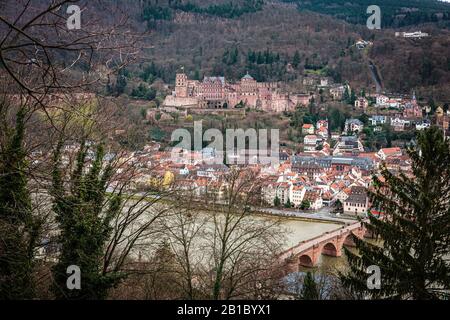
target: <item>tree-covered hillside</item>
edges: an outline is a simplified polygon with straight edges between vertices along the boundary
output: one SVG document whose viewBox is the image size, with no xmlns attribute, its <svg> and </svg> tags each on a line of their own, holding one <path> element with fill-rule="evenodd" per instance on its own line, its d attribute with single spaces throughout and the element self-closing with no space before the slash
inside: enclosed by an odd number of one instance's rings
<svg viewBox="0 0 450 320">
<path fill-rule="evenodd" d="M 145 0 L 143 7 L 143 11 L 142 18 L 148 22 L 149 27 L 153 27 L 156 20 L 168 20 L 172 19 L 176 11 L 187 12 L 199 14 L 202 14 L 224 18 L 234 18 L 242 16 L 243 14 L 255 12 L 262 9 L 264 2 L 263 0 L 250 0 L 206 1 L 178 0 L 169 0 L 165 1 L 151 0 Z"/>
<path fill-rule="evenodd" d="M 300 11 L 308 10 L 324 14 L 331 15 L 337 18 L 345 20 L 350 23 L 361 24 L 365 24 L 368 16 L 366 13 L 368 6 L 376 4 L 381 8 L 382 18 L 382 26 L 387 27 L 400 27 L 414 25 L 422 23 L 431 22 L 437 23 L 442 27 L 450 27 L 450 4 L 435 0 L 382 0 L 374 2 L 373 0 L 311 0 L 281 0 L 287 3 L 295 3 Z"/>
<path fill-rule="evenodd" d="M 382 8 L 382 20 L 384 27 L 380 30 L 370 30 L 364 25 L 369 15 L 365 13 L 372 0 L 159 0 L 115 0 L 118 15 L 106 15 L 94 2 L 84 1 L 86 8 L 83 12 L 83 21 L 95 21 L 102 24 L 120 20 L 120 16 L 124 11 L 128 16 L 127 21 L 134 29 L 144 33 L 141 43 L 143 61 L 128 68 L 126 76 L 128 83 L 126 92 L 141 96 L 152 96 L 153 92 L 143 90 L 161 80 L 166 83 L 173 84 L 177 70 L 183 65 L 190 78 L 199 80 L 208 75 L 222 75 L 231 80 L 237 80 L 247 72 L 259 81 L 283 81 L 296 87 L 306 73 L 332 77 L 337 82 L 347 82 L 358 89 L 373 89 L 373 82 L 368 66 L 368 58 L 377 66 L 386 91 L 410 93 L 414 89 L 419 96 L 435 96 L 440 101 L 449 101 L 450 64 L 450 30 L 444 27 L 448 22 L 450 5 L 433 0 L 382 0 L 375 2 Z M 395 31 L 419 30 L 429 33 L 430 37 L 418 40 L 395 37 Z M 365 50 L 358 50 L 354 44 L 360 39 L 369 40 L 374 44 Z M 47 0 L 35 0 L 33 5 L 46 4 Z M 11 3 L 3 10 L 17 10 Z M 413 24 L 407 27 L 397 28 L 409 24 Z"/>
<path fill-rule="evenodd" d="M 373 82 L 368 67 L 367 57 L 376 64 L 387 90 L 410 93 L 414 88 L 418 94 L 430 95 L 430 87 L 434 94 L 445 95 L 446 90 L 440 90 L 450 83 L 450 61 L 446 58 L 450 55 L 448 30 L 441 28 L 443 22 L 417 24 L 412 28 L 431 33 L 431 37 L 420 41 L 395 38 L 396 28 L 384 28 L 372 31 L 365 26 L 367 4 L 369 0 L 352 1 L 310 1 L 290 0 L 268 1 L 246 0 L 158 0 L 148 0 L 141 5 L 137 18 L 150 33 L 147 41 L 152 45 L 145 53 L 150 62 L 141 66 L 141 70 L 136 70 L 138 77 L 150 83 L 159 78 L 168 83 L 173 83 L 176 71 L 183 65 L 190 78 L 200 80 L 207 75 L 222 75 L 232 80 L 237 80 L 248 71 L 257 81 L 274 81 L 297 82 L 304 74 L 311 73 L 332 77 L 337 82 L 348 81 L 355 88 L 372 88 Z M 408 1 L 411 10 L 411 2 L 428 15 L 432 15 L 450 6 L 432 1 Z M 333 10 L 350 15 L 359 12 L 365 23 L 353 24 L 332 16 Z M 382 11 L 389 4 L 390 12 L 401 11 L 406 2 L 400 1 L 380 1 Z M 354 44 L 360 38 L 371 41 L 375 44 L 368 50 L 357 50 Z M 297 5 L 300 1 L 314 11 L 297 10 Z M 345 9 L 353 6 L 354 11 Z M 243 8 L 249 9 L 244 14 Z"/>
</svg>

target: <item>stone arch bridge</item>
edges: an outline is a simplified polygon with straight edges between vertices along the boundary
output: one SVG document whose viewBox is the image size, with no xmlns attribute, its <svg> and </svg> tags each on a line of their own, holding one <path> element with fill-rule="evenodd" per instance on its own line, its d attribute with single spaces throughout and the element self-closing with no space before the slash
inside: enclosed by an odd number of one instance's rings
<svg viewBox="0 0 450 320">
<path fill-rule="evenodd" d="M 360 222 L 349 225 L 342 226 L 342 228 L 329 232 L 323 234 L 314 238 L 301 242 L 297 245 L 283 252 L 280 256 L 281 261 L 285 263 L 288 267 L 288 269 L 294 269 L 299 267 L 297 266 L 312 267 L 316 266 L 322 254 L 327 256 L 340 257 L 342 254 L 343 246 L 355 247 L 354 237 L 363 238 L 366 234 L 366 229 Z M 294 272 L 298 270 L 290 270 Z"/>
</svg>

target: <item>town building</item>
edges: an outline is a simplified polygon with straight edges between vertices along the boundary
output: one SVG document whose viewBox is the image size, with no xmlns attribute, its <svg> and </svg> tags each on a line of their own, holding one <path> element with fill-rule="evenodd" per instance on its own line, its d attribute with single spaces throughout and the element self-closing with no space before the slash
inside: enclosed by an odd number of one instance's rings
<svg viewBox="0 0 450 320">
<path fill-rule="evenodd" d="M 306 191 L 304 196 L 303 201 L 309 203 L 309 209 L 314 210 L 318 210 L 322 208 L 323 206 L 323 202 L 320 189 L 315 189 L 313 190 L 308 190 Z"/>
<path fill-rule="evenodd" d="M 345 123 L 345 126 L 344 131 L 347 132 L 351 132 L 353 133 L 362 131 L 364 127 L 364 124 L 358 119 L 347 119 Z"/>
<path fill-rule="evenodd" d="M 389 101 L 389 97 L 380 94 L 376 96 L 376 105 L 379 107 L 387 106 L 387 102 Z"/>
<path fill-rule="evenodd" d="M 316 127 L 317 129 L 321 129 L 323 127 L 327 129 L 328 129 L 328 121 L 326 120 L 319 120 L 318 122 L 317 120 Z"/>
<path fill-rule="evenodd" d="M 386 124 L 388 121 L 388 117 L 383 115 L 375 115 L 369 118 L 369 122 L 372 126 L 376 126 Z"/>
<path fill-rule="evenodd" d="M 318 136 L 314 135 L 308 135 L 303 139 L 303 143 L 305 144 L 308 144 L 312 145 L 317 146 L 317 142 L 321 140 Z"/>
<path fill-rule="evenodd" d="M 315 151 L 319 141 L 321 141 L 321 139 L 316 135 L 306 135 L 304 138 L 304 143 L 305 151 L 307 151 L 307 146 L 308 147 L 312 147 L 308 149 L 308 151 Z"/>
<path fill-rule="evenodd" d="M 368 108 L 369 104 L 368 100 L 366 98 L 362 97 L 361 97 L 355 100 L 355 108 L 358 109 L 366 110 Z"/>
<path fill-rule="evenodd" d="M 364 147 L 361 142 L 357 137 L 358 136 L 341 136 L 337 142 L 335 146 L 333 151 L 333 155 L 340 155 L 349 154 L 356 155 L 362 152 L 364 152 Z"/>
<path fill-rule="evenodd" d="M 345 90 L 347 86 L 341 85 L 337 85 L 339 86 L 335 86 L 329 89 L 331 97 L 332 95 L 333 100 L 339 101 L 342 100 L 345 92 Z"/>
<path fill-rule="evenodd" d="M 414 31 L 416 32 L 395 32 L 395 36 L 398 37 L 409 38 L 413 38 L 420 39 L 425 37 L 429 37 L 429 35 L 430 34 L 419 31 Z"/>
<path fill-rule="evenodd" d="M 391 119 L 390 124 L 393 129 L 393 130 L 398 132 L 401 131 L 405 131 L 406 127 L 408 127 L 411 125 L 411 121 L 398 117 L 396 117 Z"/>
<path fill-rule="evenodd" d="M 323 126 L 319 128 L 316 132 L 317 135 L 323 139 L 327 139 L 328 137 L 328 128 Z"/>
<path fill-rule="evenodd" d="M 304 156 L 294 156 L 292 159 L 292 170 L 301 174 L 309 176 L 311 178 L 317 178 L 321 173 L 328 172 L 350 172 L 352 167 L 358 167 L 362 172 L 370 173 L 374 168 L 374 162 L 372 159 L 365 157 L 351 157 L 329 156 L 320 157 Z"/>
<path fill-rule="evenodd" d="M 295 207 L 299 207 L 302 203 L 303 202 L 306 191 L 306 188 L 302 185 L 294 185 L 292 188 L 291 198 L 291 202 L 294 206 Z"/>
<path fill-rule="evenodd" d="M 344 214 L 353 215 L 357 216 L 366 214 L 369 208 L 369 201 L 366 188 L 362 187 L 355 186 L 351 188 L 351 192 L 348 198 L 344 202 L 343 208 L 344 210 Z"/>
<path fill-rule="evenodd" d="M 305 134 L 312 135 L 316 132 L 315 131 L 314 125 L 310 124 L 303 124 L 302 129 L 302 133 Z"/>
<path fill-rule="evenodd" d="M 420 131 L 428 128 L 432 125 L 431 124 L 429 121 L 425 120 L 422 121 L 415 124 L 415 126 L 416 130 Z"/>
<path fill-rule="evenodd" d="M 380 159 L 384 161 L 390 157 L 402 156 L 402 152 L 400 148 L 399 147 L 395 147 L 393 148 L 384 148 L 380 149 L 377 155 Z"/>
</svg>

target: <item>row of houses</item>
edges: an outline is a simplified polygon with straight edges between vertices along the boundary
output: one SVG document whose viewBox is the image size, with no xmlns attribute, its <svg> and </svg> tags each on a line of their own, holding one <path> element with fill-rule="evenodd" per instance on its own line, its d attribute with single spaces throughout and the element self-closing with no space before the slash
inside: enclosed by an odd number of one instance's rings
<svg viewBox="0 0 450 320">
<path fill-rule="evenodd" d="M 399 148 L 382 149 L 376 153 L 366 153 L 362 152 L 358 155 L 349 156 L 318 154 L 292 154 L 287 150 L 280 151 L 280 163 L 276 165 L 255 164 L 247 165 L 246 170 L 253 170 L 260 186 L 260 205 L 267 207 L 277 204 L 318 210 L 325 206 L 331 206 L 338 201 L 342 203 L 346 213 L 361 214 L 368 205 L 362 200 L 362 190 L 370 187 L 373 174 L 377 172 L 380 163 L 385 162 L 390 170 L 406 172 L 410 169 L 407 164 L 408 159 Z M 215 150 L 183 151 L 190 154 L 191 163 L 178 163 L 173 160 L 172 150 L 161 151 L 158 144 L 146 146 L 143 150 L 118 154 L 108 153 L 105 157 L 117 163 L 116 172 L 108 188 L 108 192 L 113 192 L 122 186 L 123 181 L 128 181 L 125 191 L 143 191 L 162 188 L 179 192 L 188 192 L 199 198 L 212 196 L 218 199 L 224 199 L 228 187 L 226 176 L 233 168 L 222 163 L 212 164 L 204 162 L 206 156 L 212 156 Z M 63 165 L 70 165 L 80 146 L 76 144 L 68 144 L 63 149 Z M 45 164 L 44 153 L 37 154 L 33 164 Z M 87 161 L 95 159 L 95 153 L 89 151 Z"/>
<path fill-rule="evenodd" d="M 274 175 L 266 177 L 262 195 L 265 205 L 273 205 L 277 203 L 303 209 L 305 205 L 312 210 L 318 210 L 325 206 L 332 206 L 339 201 L 342 205 L 345 214 L 358 215 L 366 213 L 369 207 L 369 200 L 367 196 L 367 189 L 371 187 L 372 176 L 378 172 L 379 166 L 383 161 L 390 171 L 407 173 L 411 171 L 409 157 L 403 154 L 401 148 L 385 148 L 376 153 L 365 153 L 354 157 L 332 156 L 300 155 L 293 156 L 282 166 L 283 170 Z"/>
<path fill-rule="evenodd" d="M 431 121 L 427 119 L 417 118 L 406 118 L 399 116 L 392 117 L 384 115 L 374 115 L 369 118 L 369 124 L 375 127 L 379 127 L 385 124 L 389 124 L 393 129 L 394 131 L 417 130 L 423 130 L 431 126 Z"/>
</svg>

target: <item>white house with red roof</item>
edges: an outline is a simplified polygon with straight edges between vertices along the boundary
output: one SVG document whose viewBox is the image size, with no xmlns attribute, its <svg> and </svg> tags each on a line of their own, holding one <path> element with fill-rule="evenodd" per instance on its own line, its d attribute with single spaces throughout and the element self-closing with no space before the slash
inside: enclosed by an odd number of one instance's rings
<svg viewBox="0 0 450 320">
<path fill-rule="evenodd" d="M 380 94 L 376 96 L 376 102 L 377 106 L 386 106 L 389 99 L 389 97 Z"/>
<path fill-rule="evenodd" d="M 316 131 L 317 135 L 324 139 L 327 139 L 328 137 L 328 129 L 325 127 L 321 127 Z"/>
<path fill-rule="evenodd" d="M 302 129 L 302 133 L 304 134 L 313 135 L 315 131 L 314 125 L 312 124 L 303 124 Z"/>
<path fill-rule="evenodd" d="M 323 127 L 327 129 L 328 129 L 328 121 L 326 120 L 319 120 L 318 122 L 317 120 L 316 128 L 319 129 L 323 128 Z"/>
<path fill-rule="evenodd" d="M 304 138 L 304 144 L 307 145 L 312 145 L 316 146 L 318 141 L 322 140 L 316 135 L 306 135 Z"/>
</svg>

